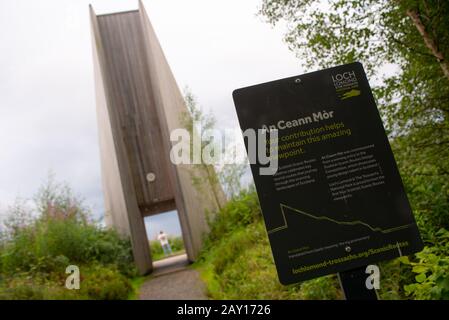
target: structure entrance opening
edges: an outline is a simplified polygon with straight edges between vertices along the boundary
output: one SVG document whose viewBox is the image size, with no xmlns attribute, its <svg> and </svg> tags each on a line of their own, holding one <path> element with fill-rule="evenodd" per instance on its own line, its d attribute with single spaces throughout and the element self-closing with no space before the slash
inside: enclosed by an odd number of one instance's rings
<svg viewBox="0 0 449 320">
<path fill-rule="evenodd" d="M 183 237 L 182 230 L 179 220 L 178 213 L 175 209 L 167 212 L 162 212 L 151 215 L 144 218 L 147 235 L 149 242 L 150 249 L 153 265 L 153 270 L 157 270 L 162 265 L 168 265 L 175 264 L 180 260 L 187 260 Z M 170 260 L 168 261 L 161 261 L 163 260 Z M 177 259 L 171 259 L 175 257 Z"/>
</svg>

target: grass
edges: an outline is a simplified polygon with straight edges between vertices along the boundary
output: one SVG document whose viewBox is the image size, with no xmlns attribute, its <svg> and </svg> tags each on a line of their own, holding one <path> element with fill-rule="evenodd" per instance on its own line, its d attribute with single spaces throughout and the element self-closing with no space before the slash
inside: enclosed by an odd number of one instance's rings
<svg viewBox="0 0 449 320">
<path fill-rule="evenodd" d="M 130 281 L 132 289 L 131 292 L 128 297 L 128 300 L 139 300 L 140 289 L 143 284 L 147 281 L 148 281 L 153 277 L 150 275 L 146 276 L 143 276 L 132 278 Z"/>
<path fill-rule="evenodd" d="M 10 212 L 11 219 L 6 221 L 0 239 L 0 299 L 32 299 L 36 300 L 87 299 L 110 300 L 127 299 L 132 291 L 131 279 L 138 274 L 134 265 L 130 241 L 112 230 L 106 230 L 89 218 L 89 212 L 85 210 L 80 202 L 65 188 L 59 188 L 51 185 L 43 188 L 36 197 L 37 212 L 30 214 L 25 205 L 17 206 Z M 70 264 L 79 267 L 80 290 L 69 290 L 64 286 L 67 278 L 66 269 Z"/>
<path fill-rule="evenodd" d="M 286 286 L 281 285 L 278 279 L 270 249 L 262 222 L 257 222 L 246 227 L 234 230 L 225 238 L 217 243 L 203 254 L 201 258 L 194 266 L 200 273 L 203 280 L 207 285 L 208 296 L 213 299 L 273 299 L 277 300 L 286 299 L 341 299 L 342 295 L 339 289 L 336 276 L 330 276 L 304 282 L 301 284 Z"/>
<path fill-rule="evenodd" d="M 282 286 L 278 280 L 272 255 L 256 195 L 254 191 L 246 191 L 236 198 L 230 201 L 222 210 L 217 213 L 216 218 L 209 223 L 211 231 L 206 240 L 200 257 L 193 267 L 199 271 L 202 279 L 206 284 L 210 299 L 303 299 L 307 300 L 328 299 L 344 299 L 336 274 L 314 279 L 289 286 Z M 447 292 L 444 286 L 449 282 L 447 278 L 449 261 L 446 257 L 449 250 L 449 231 L 440 231 L 437 240 L 432 241 L 432 247 L 416 255 L 418 262 L 415 257 L 411 257 L 411 262 L 405 264 L 399 259 L 378 263 L 381 270 L 381 288 L 378 293 L 381 298 L 390 300 L 429 297 L 428 291 L 432 289 L 436 298 L 446 298 Z M 416 276 L 419 272 L 423 273 L 419 279 L 421 283 L 416 284 Z"/>
</svg>

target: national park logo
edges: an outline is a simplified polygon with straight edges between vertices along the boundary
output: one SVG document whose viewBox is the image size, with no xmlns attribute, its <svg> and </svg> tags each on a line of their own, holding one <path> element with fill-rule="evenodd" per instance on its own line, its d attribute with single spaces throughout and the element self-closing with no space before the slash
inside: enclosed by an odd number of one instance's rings
<svg viewBox="0 0 449 320">
<path fill-rule="evenodd" d="M 345 100 L 354 97 L 358 96 L 362 93 L 359 89 L 358 81 L 356 75 L 354 71 L 347 71 L 349 72 L 340 73 L 333 75 L 332 74 L 332 78 L 337 94 L 341 100 Z"/>
</svg>

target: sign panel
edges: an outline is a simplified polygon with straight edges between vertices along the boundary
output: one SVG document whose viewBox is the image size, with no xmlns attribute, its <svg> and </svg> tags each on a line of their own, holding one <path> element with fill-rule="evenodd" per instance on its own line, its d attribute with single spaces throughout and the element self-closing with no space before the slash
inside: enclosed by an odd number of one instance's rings
<svg viewBox="0 0 449 320">
<path fill-rule="evenodd" d="M 360 63 L 353 63 L 320 71 L 235 90 L 233 96 L 242 130 L 277 129 L 278 139 L 266 138 L 266 150 L 272 150 L 272 160 L 277 159 L 277 172 L 273 175 L 261 175 L 259 170 L 263 165 L 257 160 L 251 167 L 280 281 L 284 285 L 377 262 L 420 251 L 423 246 L 390 146 L 365 73 Z"/>
</svg>

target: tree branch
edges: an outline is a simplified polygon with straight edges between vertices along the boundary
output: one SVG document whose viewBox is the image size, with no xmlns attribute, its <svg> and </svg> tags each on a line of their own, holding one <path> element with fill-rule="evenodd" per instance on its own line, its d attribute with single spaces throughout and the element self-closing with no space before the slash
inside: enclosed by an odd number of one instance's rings
<svg viewBox="0 0 449 320">
<path fill-rule="evenodd" d="M 445 58 L 442 52 L 440 51 L 436 42 L 429 33 L 426 29 L 422 21 L 418 11 L 415 9 L 408 9 L 406 12 L 407 16 L 411 19 L 416 28 L 422 37 L 425 44 L 432 54 L 437 60 L 446 78 L 449 80 L 449 63 Z"/>
</svg>

